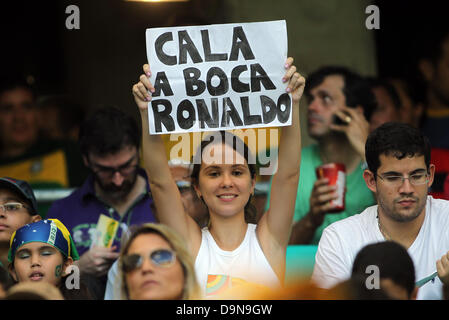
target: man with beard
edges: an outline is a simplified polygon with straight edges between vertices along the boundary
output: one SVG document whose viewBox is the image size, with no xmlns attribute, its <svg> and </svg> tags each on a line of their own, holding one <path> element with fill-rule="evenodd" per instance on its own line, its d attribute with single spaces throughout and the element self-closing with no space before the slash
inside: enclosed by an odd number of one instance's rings
<svg viewBox="0 0 449 320">
<path fill-rule="evenodd" d="M 139 152 L 140 136 L 137 125 L 134 119 L 117 108 L 111 107 L 97 110 L 92 116 L 83 123 L 80 129 L 79 141 L 84 163 L 92 172 L 82 186 L 66 198 L 53 202 L 46 218 L 56 218 L 63 222 L 71 233 L 80 256 L 77 264 L 82 273 L 89 274 L 99 279 L 99 285 L 89 289 L 100 299 L 103 299 L 106 282 L 106 275 L 113 262 L 118 258 L 122 233 L 131 225 L 156 221 L 151 209 L 153 201 L 150 197 L 150 189 L 145 171 L 139 167 Z M 117 221 L 119 225 L 117 232 L 110 247 L 92 245 L 97 235 L 97 222 L 102 214 Z"/>
<path fill-rule="evenodd" d="M 367 207 L 375 204 L 374 197 L 363 181 L 364 145 L 369 132 L 369 125 L 368 121 L 375 107 L 375 98 L 367 81 L 359 75 L 344 67 L 336 66 L 327 66 L 317 70 L 308 76 L 304 94 L 308 100 L 307 117 L 307 126 L 308 134 L 318 142 L 302 149 L 300 170 L 301 176 L 298 187 L 294 218 L 294 223 L 290 239 L 290 244 L 312 244 L 317 245 L 325 227 L 334 222 L 361 212 Z M 340 163 L 345 165 L 346 171 L 346 183 L 345 210 L 334 213 L 334 206 L 330 201 L 338 197 L 336 187 L 328 185 L 329 181 L 323 178 L 317 179 L 315 171 L 318 166 L 330 163 Z"/>
<path fill-rule="evenodd" d="M 441 299 L 443 284 L 449 285 L 449 214 L 449 201 L 428 197 L 428 189 L 434 181 L 435 166 L 430 163 L 430 144 L 428 139 L 418 130 L 408 125 L 390 122 L 382 125 L 371 133 L 366 142 L 365 151 L 368 167 L 363 174 L 367 187 L 376 194 L 377 204 L 368 208 L 359 214 L 334 223 L 325 229 L 319 244 L 312 279 L 323 288 L 327 288 L 350 277 L 353 262 L 360 249 L 369 244 L 387 240 L 397 242 L 407 249 L 414 263 L 418 290 L 418 299 Z M 371 269 L 372 276 L 376 276 Z"/>
</svg>

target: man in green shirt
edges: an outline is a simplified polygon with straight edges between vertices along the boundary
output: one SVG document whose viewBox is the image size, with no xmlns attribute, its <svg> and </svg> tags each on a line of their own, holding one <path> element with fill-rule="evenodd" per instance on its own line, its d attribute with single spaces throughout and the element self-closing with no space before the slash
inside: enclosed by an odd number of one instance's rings
<svg viewBox="0 0 449 320">
<path fill-rule="evenodd" d="M 57 139 L 47 138 L 40 133 L 41 129 L 39 123 L 41 110 L 36 105 L 37 94 L 34 87 L 21 78 L 9 78 L 0 80 L 0 176 L 9 176 L 26 181 L 35 189 L 74 188 L 82 185 L 88 174 L 88 169 L 84 166 L 79 146 L 73 141 L 65 139 Z M 38 208 L 40 213 L 45 216 L 50 204 L 49 203 L 39 202 Z M 45 125 L 52 120 L 46 119 Z M 68 108 L 70 104 L 66 104 L 63 108 Z"/>
<path fill-rule="evenodd" d="M 375 106 L 375 98 L 367 81 L 360 76 L 343 67 L 324 67 L 309 75 L 307 80 L 305 94 L 308 100 L 307 119 L 308 134 L 318 142 L 302 149 L 298 194 L 295 207 L 294 223 L 290 240 L 290 244 L 317 244 L 325 227 L 336 221 L 361 212 L 367 207 L 375 204 L 375 199 L 371 192 L 366 186 L 363 177 L 365 159 L 364 152 L 364 145 L 369 132 L 369 125 L 368 121 Z M 337 213 L 330 213 L 333 207 L 330 200 L 337 198 L 336 188 L 328 185 L 327 179 L 316 179 L 315 169 L 319 166 L 327 163 L 343 163 L 346 168 L 346 183 L 345 210 Z M 269 202 L 270 193 L 267 198 Z"/>
<path fill-rule="evenodd" d="M 88 174 L 88 170 L 84 167 L 82 157 L 77 143 L 67 140 L 55 140 L 46 138 L 40 135 L 40 129 L 38 120 L 40 111 L 36 105 L 36 93 L 33 86 L 22 79 L 10 78 L 0 80 L 0 176 L 11 176 L 28 182 L 34 188 L 70 188 L 81 186 Z"/>
</svg>

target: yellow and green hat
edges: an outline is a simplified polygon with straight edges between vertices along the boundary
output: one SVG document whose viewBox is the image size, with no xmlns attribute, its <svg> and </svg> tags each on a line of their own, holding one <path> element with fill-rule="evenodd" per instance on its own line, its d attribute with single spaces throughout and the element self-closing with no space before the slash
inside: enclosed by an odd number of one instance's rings
<svg viewBox="0 0 449 320">
<path fill-rule="evenodd" d="M 56 248 L 66 257 L 71 257 L 74 261 L 79 260 L 79 256 L 71 236 L 67 228 L 57 219 L 48 219 L 44 220 L 41 220 L 37 222 L 25 225 L 14 232 L 10 241 L 10 247 L 8 255 L 8 261 L 12 262 L 14 259 L 16 251 L 22 246 L 27 243 L 34 242 L 40 242 L 50 244 Z"/>
</svg>

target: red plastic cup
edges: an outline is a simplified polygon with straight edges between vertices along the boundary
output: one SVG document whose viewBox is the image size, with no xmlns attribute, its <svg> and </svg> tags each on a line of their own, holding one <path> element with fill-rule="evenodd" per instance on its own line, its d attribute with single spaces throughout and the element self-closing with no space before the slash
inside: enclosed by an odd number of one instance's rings
<svg viewBox="0 0 449 320">
<path fill-rule="evenodd" d="M 316 168 L 316 175 L 318 179 L 325 178 L 329 179 L 328 185 L 332 186 L 337 185 L 337 190 L 338 198 L 330 201 L 334 208 L 328 211 L 331 213 L 340 212 L 345 209 L 345 203 L 346 181 L 346 174 L 345 165 L 340 163 L 328 163 L 320 166 Z"/>
</svg>

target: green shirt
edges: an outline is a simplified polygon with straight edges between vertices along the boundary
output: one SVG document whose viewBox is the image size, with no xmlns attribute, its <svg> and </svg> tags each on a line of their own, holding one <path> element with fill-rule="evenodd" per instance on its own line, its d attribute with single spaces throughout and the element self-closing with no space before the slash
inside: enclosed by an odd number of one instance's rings
<svg viewBox="0 0 449 320">
<path fill-rule="evenodd" d="M 35 144 L 28 149 L 25 153 L 16 157 L 0 159 L 0 176 L 6 176 L 27 181 L 33 189 L 46 189 L 73 188 L 81 186 L 86 178 L 89 171 L 84 165 L 81 153 L 78 144 L 72 141 L 60 140 L 38 140 Z M 44 219 L 51 203 L 38 201 L 38 212 Z"/>
<path fill-rule="evenodd" d="M 375 199 L 371 191 L 367 187 L 363 178 L 363 170 L 361 165 L 351 173 L 346 175 L 345 211 L 337 213 L 332 213 L 326 214 L 322 225 L 318 227 L 310 244 L 318 244 L 322 233 L 325 228 L 332 223 L 363 211 L 366 207 L 371 206 L 376 204 Z M 301 155 L 300 175 L 295 206 L 294 221 L 299 221 L 309 212 L 310 206 L 310 198 L 314 184 L 316 180 L 315 168 L 323 164 L 319 155 L 319 149 L 317 143 L 304 148 L 303 147 Z M 271 192 L 268 193 L 266 209 L 268 209 Z"/>
</svg>

